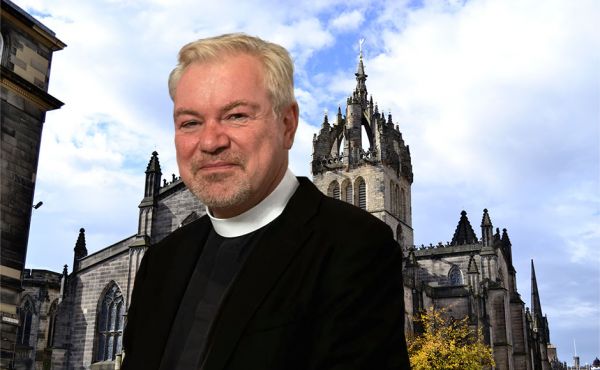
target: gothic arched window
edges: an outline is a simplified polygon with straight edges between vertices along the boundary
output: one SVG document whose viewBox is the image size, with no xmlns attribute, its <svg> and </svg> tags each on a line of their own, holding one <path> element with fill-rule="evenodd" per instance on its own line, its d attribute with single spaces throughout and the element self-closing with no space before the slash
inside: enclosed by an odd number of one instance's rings
<svg viewBox="0 0 600 370">
<path fill-rule="evenodd" d="M 121 352 L 122 347 L 122 343 L 124 304 L 122 293 L 116 284 L 113 281 L 106 290 L 104 294 L 100 299 L 99 309 L 97 319 L 97 342 L 96 361 L 114 360 L 117 354 Z"/>
<path fill-rule="evenodd" d="M 357 197 L 355 205 L 356 205 L 360 208 L 366 210 L 366 185 L 364 180 L 362 177 L 358 177 L 355 182 L 355 189 L 357 189 Z"/>
<path fill-rule="evenodd" d="M 352 189 L 352 185 L 350 181 L 346 179 L 343 183 L 342 188 L 342 192 L 344 201 L 351 204 L 353 203 L 352 199 L 353 199 Z"/>
<path fill-rule="evenodd" d="M 395 215 L 399 218 L 401 217 L 402 209 L 400 194 L 399 187 L 396 183 L 395 188 L 395 198 L 396 202 L 395 211 L 396 209 Z"/>
<path fill-rule="evenodd" d="M 400 208 L 400 212 L 402 220 L 407 221 L 407 216 L 408 212 L 407 208 L 408 208 L 406 196 L 406 192 L 404 188 L 401 190 L 400 201 L 401 203 Z"/>
<path fill-rule="evenodd" d="M 23 345 L 28 346 L 30 345 L 30 341 L 32 322 L 34 314 L 34 307 L 32 302 L 30 298 L 26 296 L 22 305 L 20 309 L 20 324 L 17 336 L 17 343 Z"/>
<path fill-rule="evenodd" d="M 328 189 L 328 196 L 329 196 L 335 199 L 340 199 L 340 187 L 338 182 L 334 180 L 334 181 L 331 182 Z"/>
<path fill-rule="evenodd" d="M 462 273 L 458 267 L 457 266 L 453 266 L 450 270 L 448 276 L 450 284 L 450 285 L 455 286 L 463 285 L 463 278 Z"/>
<path fill-rule="evenodd" d="M 396 199 L 395 188 L 393 183 L 391 179 L 389 185 L 390 198 L 390 202 L 391 208 L 390 210 L 393 216 L 394 215 L 396 214 Z"/>
<path fill-rule="evenodd" d="M 54 342 L 55 325 L 56 321 L 57 308 L 58 300 L 55 300 L 51 305 L 48 312 L 48 326 L 47 343 L 47 347 L 50 348 L 53 346 Z"/>
</svg>

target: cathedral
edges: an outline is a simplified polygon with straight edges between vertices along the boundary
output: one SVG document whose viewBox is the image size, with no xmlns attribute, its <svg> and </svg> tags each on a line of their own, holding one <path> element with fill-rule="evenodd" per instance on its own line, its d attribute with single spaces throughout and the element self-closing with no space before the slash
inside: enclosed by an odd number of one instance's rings
<svg viewBox="0 0 600 370">
<path fill-rule="evenodd" d="M 483 210 L 478 237 L 465 211 L 461 212 L 450 243 L 416 247 L 413 242 L 411 195 L 413 176 L 410 150 L 391 114 L 384 115 L 367 92 L 365 68 L 361 54 L 356 73 L 356 86 L 347 99 L 345 108 L 339 107 L 334 118 L 325 117 L 313 139 L 312 169 L 313 181 L 323 193 L 366 210 L 389 225 L 404 255 L 404 291 L 406 319 L 405 331 L 409 337 L 423 330 L 413 316 L 429 307 L 442 308 L 455 318 L 468 317 L 471 328 L 484 332 L 484 341 L 492 348 L 497 370 L 538 370 L 561 369 L 550 341 L 548 321 L 542 310 L 533 261 L 531 261 L 531 307 L 527 308 L 517 289 L 515 269 L 512 262 L 512 245 L 506 229 L 494 228 L 490 212 Z M 66 264 L 62 273 L 40 270 L 26 270 L 23 283 L 24 290 L 20 312 L 22 325 L 18 334 L 25 345 L 15 360 L 16 369 L 119 369 L 122 356 L 122 337 L 135 276 L 144 252 L 174 230 L 204 215 L 206 209 L 174 174 L 167 181 L 162 174 L 157 152 L 153 152 L 147 167 L 143 194 L 139 207 L 138 229 L 133 235 L 88 255 L 83 227 L 76 238 L 70 273 Z"/>
</svg>

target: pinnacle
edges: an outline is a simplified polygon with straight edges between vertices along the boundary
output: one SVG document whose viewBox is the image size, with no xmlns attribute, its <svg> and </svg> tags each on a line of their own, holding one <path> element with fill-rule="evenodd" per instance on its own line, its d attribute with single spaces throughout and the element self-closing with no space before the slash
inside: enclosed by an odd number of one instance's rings
<svg viewBox="0 0 600 370">
<path fill-rule="evenodd" d="M 467 217 L 467 212 L 463 210 L 461 213 L 461 216 L 455 232 L 451 242 L 452 245 L 460 245 L 473 244 L 478 242 L 478 240 L 469 221 Z"/>
<path fill-rule="evenodd" d="M 160 163 L 158 158 L 158 154 L 155 150 L 154 152 L 153 150 L 151 158 L 148 164 L 146 171 L 146 173 L 153 172 L 161 172 Z"/>
<path fill-rule="evenodd" d="M 487 227 L 485 226 L 492 227 L 492 223 L 487 209 L 484 209 L 483 211 L 483 215 L 481 223 L 481 227 Z"/>
</svg>

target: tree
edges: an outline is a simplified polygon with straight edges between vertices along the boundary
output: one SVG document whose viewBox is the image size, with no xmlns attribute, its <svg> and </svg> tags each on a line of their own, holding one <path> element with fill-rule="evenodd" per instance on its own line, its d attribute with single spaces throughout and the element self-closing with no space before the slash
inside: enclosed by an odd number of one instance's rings
<svg viewBox="0 0 600 370">
<path fill-rule="evenodd" d="M 484 343 L 481 328 L 476 332 L 468 327 L 468 317 L 456 320 L 446 314 L 445 310 L 431 308 L 419 315 L 415 318 L 422 323 L 424 330 L 423 334 L 408 339 L 408 348 L 412 370 L 479 370 L 486 366 L 495 366 L 491 348 Z"/>
</svg>

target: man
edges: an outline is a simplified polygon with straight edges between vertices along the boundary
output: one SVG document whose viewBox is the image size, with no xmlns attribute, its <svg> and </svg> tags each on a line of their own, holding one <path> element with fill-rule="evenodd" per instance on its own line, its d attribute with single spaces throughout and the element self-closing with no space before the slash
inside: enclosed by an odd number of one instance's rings
<svg viewBox="0 0 600 370">
<path fill-rule="evenodd" d="M 403 330 L 404 307 L 400 249 L 392 238 L 391 230 L 381 221 L 354 206 L 326 197 L 307 178 L 295 178 L 288 169 L 288 152 L 292 146 L 298 122 L 298 108 L 293 91 L 293 64 L 287 51 L 280 46 L 240 33 L 195 41 L 183 47 L 179 55 L 179 64 L 170 75 L 169 88 L 174 104 L 175 140 L 179 170 L 184 183 L 207 207 L 208 215 L 179 229 L 147 251 L 137 274 L 124 339 L 125 359 L 122 367 L 127 370 L 224 369 L 266 370 L 271 369 L 409 369 Z"/>
</svg>

